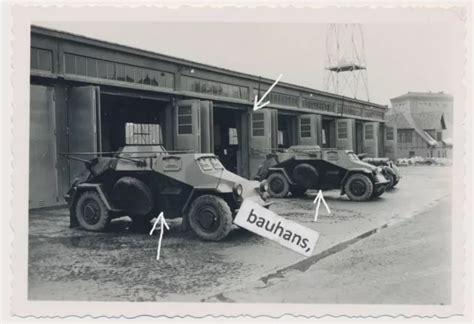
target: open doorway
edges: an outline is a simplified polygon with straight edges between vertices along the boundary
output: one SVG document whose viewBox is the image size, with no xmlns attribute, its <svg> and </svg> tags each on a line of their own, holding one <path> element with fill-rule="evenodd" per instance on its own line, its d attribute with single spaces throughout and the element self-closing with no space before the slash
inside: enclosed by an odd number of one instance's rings
<svg viewBox="0 0 474 324">
<path fill-rule="evenodd" d="M 238 156 L 240 152 L 241 134 L 241 129 L 240 125 L 241 117 L 241 112 L 234 109 L 216 107 L 213 111 L 214 142 L 214 154 L 216 154 L 226 169 L 234 173 L 238 174 Z"/>
<path fill-rule="evenodd" d="M 101 107 L 101 137 L 100 141 L 102 146 L 101 151 L 106 152 L 115 151 L 127 144 L 137 145 L 152 144 L 163 144 L 164 124 L 166 102 L 150 99 L 116 95 L 101 94 L 101 99 L 100 103 Z"/>
<path fill-rule="evenodd" d="M 336 146 L 336 130 L 335 119 L 333 118 L 324 118 L 323 116 L 322 123 L 322 133 L 321 146 L 325 148 L 335 148 Z"/>
<path fill-rule="evenodd" d="M 278 148 L 287 148 L 293 145 L 297 145 L 297 116 L 289 114 L 279 113 L 278 116 Z"/>
<path fill-rule="evenodd" d="M 356 141 L 355 146 L 356 154 L 360 154 L 363 153 L 363 122 L 359 121 L 356 121 L 355 123 L 356 135 Z"/>
</svg>

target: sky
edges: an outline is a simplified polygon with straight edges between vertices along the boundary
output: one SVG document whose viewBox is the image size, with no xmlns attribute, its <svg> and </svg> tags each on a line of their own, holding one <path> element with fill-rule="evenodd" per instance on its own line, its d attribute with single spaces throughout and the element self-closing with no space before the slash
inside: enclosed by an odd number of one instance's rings
<svg viewBox="0 0 474 324">
<path fill-rule="evenodd" d="M 307 23 L 259 23 L 151 22 L 43 22 L 34 24 L 103 40 L 182 58 L 203 63 L 273 79 L 283 73 L 283 81 L 322 90 L 326 90 L 324 79 L 327 54 L 326 43 L 327 24 Z M 459 98 L 462 94 L 462 82 L 464 59 L 463 39 L 464 38 L 462 23 L 434 22 L 423 23 L 371 23 L 362 25 L 364 39 L 367 74 L 370 101 L 384 105 L 390 105 L 390 99 L 410 91 L 433 92 L 443 91 Z"/>
</svg>

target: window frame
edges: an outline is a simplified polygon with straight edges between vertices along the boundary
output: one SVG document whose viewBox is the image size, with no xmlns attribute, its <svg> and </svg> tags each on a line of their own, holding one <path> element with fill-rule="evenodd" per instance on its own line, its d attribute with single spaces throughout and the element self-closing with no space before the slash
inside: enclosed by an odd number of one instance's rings
<svg viewBox="0 0 474 324">
<path fill-rule="evenodd" d="M 348 126 L 346 121 L 337 121 L 337 139 L 348 139 Z M 341 125 L 344 125 L 344 127 L 339 126 Z M 345 132 L 341 132 L 342 129 Z M 342 133 L 343 135 L 343 136 L 341 135 Z"/>
<path fill-rule="evenodd" d="M 265 135 L 265 113 L 263 112 L 255 112 L 253 113 L 252 114 L 252 137 L 264 137 Z M 262 123 L 263 126 L 261 127 L 255 127 L 256 122 L 257 123 Z M 256 115 L 257 116 L 260 118 L 260 116 L 262 117 L 261 120 L 259 119 L 255 119 Z M 258 133 L 255 132 L 258 131 Z M 261 135 L 260 133 L 261 130 Z"/>
</svg>

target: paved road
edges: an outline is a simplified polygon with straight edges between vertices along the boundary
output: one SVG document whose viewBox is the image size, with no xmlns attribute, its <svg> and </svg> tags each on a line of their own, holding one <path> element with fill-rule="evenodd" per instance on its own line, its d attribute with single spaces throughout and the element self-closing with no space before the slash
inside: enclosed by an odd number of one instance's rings
<svg viewBox="0 0 474 324">
<path fill-rule="evenodd" d="M 240 229 L 233 231 L 226 240 L 218 243 L 202 242 L 192 235 L 185 235 L 179 231 L 179 221 L 170 222 L 171 230 L 165 233 L 160 261 L 155 260 L 157 237 L 129 232 L 127 219 L 120 219 L 112 223 L 111 229 L 106 233 L 93 233 L 75 229 L 69 229 L 67 211 L 62 209 L 50 211 L 35 211 L 30 214 L 29 255 L 29 298 L 39 300 L 67 300 L 192 301 L 206 300 L 223 292 L 250 286 L 265 277 L 305 259 L 301 256 L 270 241 Z M 312 222 L 314 211 L 314 192 L 301 199 L 279 199 L 271 208 L 280 215 L 314 229 L 321 234 L 313 255 L 319 254 L 335 246 L 386 224 L 404 221 L 427 210 L 449 195 L 451 169 L 444 167 L 408 167 L 402 169 L 403 178 L 397 188 L 375 201 L 360 203 L 351 202 L 334 191 L 324 193 L 333 215 L 321 214 L 317 223 Z"/>
<path fill-rule="evenodd" d="M 262 281 L 241 289 L 224 292 L 206 299 L 206 301 L 296 303 L 395 304 L 421 304 L 444 305 L 451 303 L 451 249 L 450 222 L 451 206 L 447 197 L 433 207 L 409 220 L 384 227 L 365 237 L 332 249 L 332 253 L 320 254 L 264 277 Z"/>
</svg>

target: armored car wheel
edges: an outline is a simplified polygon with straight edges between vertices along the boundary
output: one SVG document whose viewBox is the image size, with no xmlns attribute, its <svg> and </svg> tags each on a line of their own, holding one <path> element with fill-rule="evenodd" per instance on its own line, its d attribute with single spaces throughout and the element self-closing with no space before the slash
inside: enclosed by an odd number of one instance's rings
<svg viewBox="0 0 474 324">
<path fill-rule="evenodd" d="M 361 174 L 354 174 L 349 177 L 344 187 L 345 192 L 350 199 L 354 201 L 363 201 L 367 200 L 371 198 L 374 190 L 373 184 L 369 177 L 365 175 Z"/>
<path fill-rule="evenodd" d="M 399 182 L 400 181 L 395 179 L 393 184 L 392 188 L 396 186 Z"/>
<path fill-rule="evenodd" d="M 99 194 L 95 191 L 86 191 L 80 194 L 76 204 L 75 211 L 77 220 L 80 226 L 85 229 L 91 231 L 101 231 L 105 229 L 109 223 L 111 218 L 107 209 Z"/>
<path fill-rule="evenodd" d="M 189 224 L 191 228 L 201 239 L 209 241 L 218 241 L 227 236 L 230 231 L 233 222 L 231 210 L 225 200 L 215 195 L 202 195 L 194 200 L 190 207 L 188 216 L 189 218 Z"/>
<path fill-rule="evenodd" d="M 290 186 L 286 178 L 283 174 L 279 173 L 272 173 L 268 178 L 268 192 L 271 197 L 278 198 L 283 198 L 287 196 L 288 195 Z"/>
<path fill-rule="evenodd" d="M 303 163 L 296 166 L 293 171 L 293 178 L 294 182 L 298 184 L 300 187 L 307 188 L 317 188 L 319 180 L 319 175 L 315 167 L 307 163 Z"/>
<path fill-rule="evenodd" d="M 385 192 L 386 188 L 387 187 L 381 187 L 377 189 L 374 189 L 372 195 L 371 199 L 372 198 L 374 199 L 377 198 L 383 194 Z"/>
<path fill-rule="evenodd" d="M 386 174 L 384 174 L 384 176 L 388 181 L 389 179 L 389 185 L 388 183 L 387 189 L 392 189 L 395 185 L 395 179 L 394 175 L 389 172 L 386 172 Z"/>
</svg>

